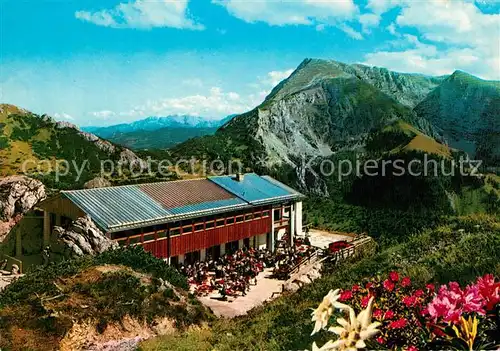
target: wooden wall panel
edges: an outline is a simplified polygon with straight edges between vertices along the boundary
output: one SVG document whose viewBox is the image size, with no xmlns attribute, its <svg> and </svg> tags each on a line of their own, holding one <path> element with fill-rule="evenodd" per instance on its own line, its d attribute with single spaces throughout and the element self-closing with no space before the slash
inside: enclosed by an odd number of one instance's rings
<svg viewBox="0 0 500 351">
<path fill-rule="evenodd" d="M 217 228 L 208 229 L 203 231 L 171 237 L 170 241 L 170 256 L 176 256 L 222 244 L 233 241 L 235 241 L 270 232 L 271 228 L 270 217 L 239 223 L 231 225 Z"/>
</svg>

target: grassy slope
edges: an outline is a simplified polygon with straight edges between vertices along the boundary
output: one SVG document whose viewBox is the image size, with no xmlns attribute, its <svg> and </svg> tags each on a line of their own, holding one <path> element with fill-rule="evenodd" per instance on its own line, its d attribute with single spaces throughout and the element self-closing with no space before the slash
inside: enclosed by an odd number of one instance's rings
<svg viewBox="0 0 500 351">
<path fill-rule="evenodd" d="M 167 317 L 175 321 L 179 329 L 203 322 L 211 317 L 197 300 L 187 294 L 187 282 L 183 276 L 164 262 L 137 248 L 121 249 L 109 252 L 93 257 L 85 257 L 53 264 L 45 268 L 39 267 L 9 286 L 0 296 L 0 348 L 17 349 L 50 350 L 58 348 L 58 344 L 75 323 L 92 320 L 97 330 L 104 330 L 109 323 L 119 323 L 127 316 L 151 324 L 156 318 Z M 160 289 L 160 278 L 170 283 L 171 287 L 164 290 Z"/>
<path fill-rule="evenodd" d="M 84 169 L 80 184 L 92 178 L 100 169 L 100 159 L 116 158 L 116 155 L 111 155 L 101 150 L 94 144 L 83 138 L 75 128 L 58 128 L 54 121 L 28 112 L 11 105 L 2 104 L 0 116 L 0 132 L 4 141 L 3 147 L 0 151 L 0 161 L 2 165 L 0 176 L 22 173 L 24 161 L 29 160 L 27 172 L 37 172 L 37 166 L 41 165 L 40 170 L 45 172 L 48 168 L 53 169 L 58 160 L 75 161 L 79 168 L 88 159 L 88 167 Z M 68 175 L 61 182 L 69 186 L 75 182 L 76 173 L 73 167 Z M 47 180 L 52 178 L 54 176 L 48 176 Z"/>
<path fill-rule="evenodd" d="M 101 170 L 101 160 L 111 160 L 115 165 L 115 171 L 110 180 L 117 185 L 149 181 L 177 179 L 175 172 L 165 176 L 155 173 L 150 175 L 145 172 L 142 176 L 132 177 L 128 166 L 123 166 L 123 172 L 119 172 L 117 165 L 120 155 L 124 148 L 110 143 L 102 139 L 98 142 L 115 149 L 111 151 L 105 147 L 101 148 L 93 142 L 87 140 L 77 129 L 58 125 L 50 117 L 37 115 L 12 105 L 0 104 L 0 177 L 15 174 L 23 173 L 23 163 L 28 160 L 26 170 L 29 176 L 39 179 L 47 186 L 58 189 L 70 189 L 81 188 L 84 183 L 100 174 Z M 54 171 L 56 164 L 60 164 L 61 175 L 58 181 L 54 172 L 48 174 L 50 170 Z M 153 153 L 145 153 L 141 156 L 156 158 L 160 155 Z M 66 171 L 63 160 L 69 162 L 70 166 Z M 168 154 L 163 156 L 159 159 L 169 158 Z M 82 171 L 79 179 L 77 169 Z M 158 168 L 152 168 L 154 173 Z M 67 170 L 68 174 L 64 175 Z"/>
<path fill-rule="evenodd" d="M 464 283 L 473 280 L 477 275 L 488 273 L 500 274 L 500 222 L 492 216 L 450 218 L 447 223 L 434 229 L 429 229 L 410 238 L 407 242 L 383 249 L 373 256 L 365 258 L 359 261 L 346 264 L 293 294 L 286 295 L 264 306 L 254 309 L 246 316 L 229 321 L 220 320 L 213 325 L 211 330 L 193 331 L 173 337 L 155 339 L 142 344 L 142 350 L 216 350 L 220 351 L 247 350 L 296 350 L 309 349 L 314 339 L 310 337 L 312 326 L 310 319 L 311 309 L 316 307 L 330 289 L 339 288 L 347 288 L 369 277 L 396 269 L 404 274 L 408 274 L 417 286 L 430 282 L 442 283 L 454 280 Z"/>
</svg>

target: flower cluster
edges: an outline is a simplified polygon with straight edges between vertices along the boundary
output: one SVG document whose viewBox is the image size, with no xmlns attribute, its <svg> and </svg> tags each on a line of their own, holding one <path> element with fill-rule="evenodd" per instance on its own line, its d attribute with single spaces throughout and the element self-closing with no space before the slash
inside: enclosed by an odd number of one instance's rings
<svg viewBox="0 0 500 351">
<path fill-rule="evenodd" d="M 411 348 L 418 344 L 421 326 L 418 316 L 419 317 L 422 307 L 432 299 L 433 288 L 430 284 L 426 289 L 413 289 L 410 277 L 400 277 L 399 273 L 394 271 L 390 273 L 386 279 L 382 279 L 378 278 L 366 281 L 361 285 L 354 285 L 351 289 L 341 291 L 339 301 L 345 303 L 350 303 L 356 307 L 365 308 L 369 300 L 374 298 L 373 318 L 382 325 L 380 328 L 381 332 L 376 339 L 379 347 L 392 348 Z"/>
<path fill-rule="evenodd" d="M 500 283 L 495 281 L 493 275 L 486 275 L 483 277 L 479 277 L 475 283 L 467 286 L 463 289 L 454 281 L 440 287 L 438 293 L 423 312 L 429 315 L 431 319 L 434 323 L 441 322 L 456 324 L 460 323 L 462 315 L 474 313 L 484 316 L 487 311 L 491 311 L 500 301 Z"/>
<path fill-rule="evenodd" d="M 410 277 L 400 277 L 399 272 L 391 272 L 386 278 L 373 278 L 362 283 L 353 285 L 351 289 L 331 291 L 325 298 L 320 306 L 313 313 L 313 321 L 316 322 L 313 334 L 327 327 L 331 316 L 335 316 L 337 309 L 349 318 L 337 318 L 339 327 L 330 327 L 329 331 L 339 335 L 338 340 L 328 342 L 319 349 L 314 343 L 313 350 L 351 350 L 368 347 L 372 349 L 394 349 L 415 351 L 432 348 L 455 347 L 450 345 L 461 345 L 467 350 L 497 340 L 486 333 L 481 334 L 481 330 L 500 328 L 495 323 L 500 307 L 500 283 L 492 274 L 477 278 L 476 282 L 463 288 L 454 281 L 436 288 L 434 284 L 428 284 L 420 289 L 412 286 Z M 356 317 L 354 310 L 363 311 Z M 371 317 L 375 320 L 372 324 Z"/>
</svg>

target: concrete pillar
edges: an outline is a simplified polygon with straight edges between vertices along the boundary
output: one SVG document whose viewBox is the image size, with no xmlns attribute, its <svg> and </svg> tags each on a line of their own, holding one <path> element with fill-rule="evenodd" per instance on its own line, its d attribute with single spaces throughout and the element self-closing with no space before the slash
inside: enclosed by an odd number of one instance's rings
<svg viewBox="0 0 500 351">
<path fill-rule="evenodd" d="M 244 247 L 244 240 L 242 239 L 238 241 L 238 248 L 241 249 Z"/>
<path fill-rule="evenodd" d="M 220 245 L 220 254 L 221 256 L 225 255 L 225 243 L 224 243 Z"/>
<path fill-rule="evenodd" d="M 302 235 L 302 228 L 303 224 L 302 223 L 302 201 L 301 203 L 300 201 L 295 203 L 295 233 L 300 236 Z"/>
<path fill-rule="evenodd" d="M 22 255 L 22 228 L 20 225 L 17 229 L 16 227 L 16 257 L 21 257 Z"/>
<path fill-rule="evenodd" d="M 270 241 L 268 245 L 270 245 L 271 246 L 267 248 L 272 252 L 276 251 L 275 250 L 275 218 L 274 213 L 275 213 L 274 209 L 271 208 L 271 230 Z"/>
<path fill-rule="evenodd" d="M 200 261 L 205 261 L 206 259 L 206 249 L 201 249 L 200 254 Z"/>
<path fill-rule="evenodd" d="M 184 264 L 184 255 L 180 255 L 179 254 L 178 259 L 179 264 Z"/>
<path fill-rule="evenodd" d="M 296 222 L 295 209 L 295 203 L 293 203 L 290 208 L 290 229 L 289 233 L 290 239 L 290 245 L 293 245 L 294 241 L 295 233 L 296 228 L 295 227 Z"/>
<path fill-rule="evenodd" d="M 48 211 L 44 211 L 44 215 L 43 234 L 43 241 L 44 247 L 48 245 L 49 245 L 50 240 L 51 228 L 50 218 L 50 214 Z"/>
</svg>

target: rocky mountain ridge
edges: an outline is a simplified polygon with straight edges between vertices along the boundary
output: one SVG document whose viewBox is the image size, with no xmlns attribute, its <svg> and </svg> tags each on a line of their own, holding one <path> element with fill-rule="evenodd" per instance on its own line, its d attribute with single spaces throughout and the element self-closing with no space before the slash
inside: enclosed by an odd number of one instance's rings
<svg viewBox="0 0 500 351">
<path fill-rule="evenodd" d="M 432 77 L 419 74 L 396 73 L 383 68 L 316 59 L 305 59 L 288 78 L 279 83 L 259 106 L 248 112 L 237 116 L 219 129 L 215 135 L 192 140 L 173 148 L 173 153 L 179 156 L 207 157 L 245 160 L 250 167 L 257 164 L 263 167 L 264 172 L 283 167 L 291 170 L 292 176 L 304 190 L 326 194 L 312 169 L 304 169 L 303 164 L 312 158 L 325 159 L 347 152 L 366 153 L 367 142 L 377 136 L 382 147 L 379 151 L 394 152 L 423 152 L 439 155 L 452 155 L 448 145 L 461 150 L 460 145 L 452 140 L 470 140 L 483 155 L 490 153 L 489 161 L 499 156 L 498 145 L 490 141 L 499 134 L 500 123 L 498 117 L 499 82 L 488 82 L 459 71 L 448 76 Z M 478 136 L 489 127 L 487 142 Z M 391 133 L 381 132 L 391 125 Z M 460 124 L 453 120 L 453 115 L 460 119 Z M 384 137 L 389 139 L 387 143 L 382 142 Z M 477 136 L 471 139 L 468 134 Z"/>
</svg>

